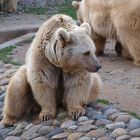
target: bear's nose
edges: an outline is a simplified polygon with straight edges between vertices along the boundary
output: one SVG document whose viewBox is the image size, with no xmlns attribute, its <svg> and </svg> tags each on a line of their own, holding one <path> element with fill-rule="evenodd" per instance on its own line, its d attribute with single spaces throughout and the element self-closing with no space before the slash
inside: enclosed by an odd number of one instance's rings
<svg viewBox="0 0 140 140">
<path fill-rule="evenodd" d="M 97 71 L 103 67 L 101 65 L 97 65 L 99 66 L 96 66 Z"/>
</svg>

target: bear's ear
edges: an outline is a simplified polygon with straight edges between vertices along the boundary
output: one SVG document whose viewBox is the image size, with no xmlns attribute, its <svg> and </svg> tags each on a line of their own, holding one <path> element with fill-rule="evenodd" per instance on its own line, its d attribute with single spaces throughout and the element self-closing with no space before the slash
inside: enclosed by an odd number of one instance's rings
<svg viewBox="0 0 140 140">
<path fill-rule="evenodd" d="M 69 43 L 70 41 L 70 34 L 66 31 L 67 30 L 63 28 L 59 28 L 58 30 L 57 28 L 56 35 L 56 39 L 61 42 L 62 46 L 64 47 L 66 43 Z"/>
<path fill-rule="evenodd" d="M 72 5 L 75 9 L 78 9 L 80 5 L 80 2 L 74 1 L 73 0 Z"/>
<path fill-rule="evenodd" d="M 84 28 L 85 32 L 89 35 L 91 34 L 91 28 L 89 24 L 87 23 L 83 23 L 79 26 L 82 28 Z"/>
</svg>

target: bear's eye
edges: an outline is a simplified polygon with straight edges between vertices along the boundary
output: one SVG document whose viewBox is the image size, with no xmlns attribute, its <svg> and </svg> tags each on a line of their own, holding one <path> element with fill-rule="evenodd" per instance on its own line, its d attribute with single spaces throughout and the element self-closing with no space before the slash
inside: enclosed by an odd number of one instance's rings
<svg viewBox="0 0 140 140">
<path fill-rule="evenodd" d="M 89 56 L 90 55 L 90 51 L 88 51 L 84 53 L 84 56 Z"/>
</svg>

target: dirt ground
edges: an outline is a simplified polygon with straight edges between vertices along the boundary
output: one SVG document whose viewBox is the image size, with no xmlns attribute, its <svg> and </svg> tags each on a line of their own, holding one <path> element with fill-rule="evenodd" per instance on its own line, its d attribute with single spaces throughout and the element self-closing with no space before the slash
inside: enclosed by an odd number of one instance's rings
<svg viewBox="0 0 140 140">
<path fill-rule="evenodd" d="M 133 65 L 132 61 L 125 60 L 124 58 L 117 56 L 114 50 L 114 44 L 112 43 L 107 43 L 107 45 L 105 51 L 105 55 L 101 57 L 98 57 L 102 64 L 102 68 L 99 72 L 103 81 L 103 88 L 99 97 L 99 98 L 106 99 L 114 103 L 118 104 L 121 109 L 127 111 L 134 112 L 140 114 L 140 68 Z M 24 24 L 24 25 L 33 24 L 40 24 L 48 18 L 48 15 L 29 15 L 23 14 L 25 15 L 14 15 L 7 18 L 2 17 L 0 20 L 0 28 L 11 26 L 18 26 Z M 25 57 L 26 52 L 30 45 L 30 43 L 22 43 L 13 53 L 13 59 L 22 63 L 24 63 Z"/>
</svg>

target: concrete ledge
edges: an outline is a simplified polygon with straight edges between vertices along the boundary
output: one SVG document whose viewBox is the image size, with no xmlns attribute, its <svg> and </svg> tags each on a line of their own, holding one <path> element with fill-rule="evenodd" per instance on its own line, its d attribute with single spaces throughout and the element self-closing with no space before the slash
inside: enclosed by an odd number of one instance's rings
<svg viewBox="0 0 140 140">
<path fill-rule="evenodd" d="M 28 34 L 21 36 L 15 39 L 9 41 L 0 45 L 0 49 L 2 49 L 8 47 L 12 45 L 14 45 L 18 43 L 28 39 L 36 35 L 34 34 L 36 33 L 28 33 Z"/>
<path fill-rule="evenodd" d="M 32 32 L 36 32 L 40 26 L 41 25 L 28 25 L 24 26 L 20 26 L 15 28 L 14 26 L 14 28 L 12 27 L 0 29 L 0 44 L 10 40 L 26 34 Z"/>
</svg>

